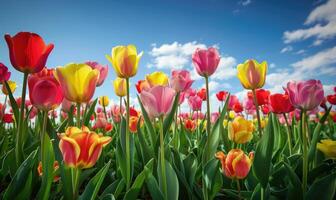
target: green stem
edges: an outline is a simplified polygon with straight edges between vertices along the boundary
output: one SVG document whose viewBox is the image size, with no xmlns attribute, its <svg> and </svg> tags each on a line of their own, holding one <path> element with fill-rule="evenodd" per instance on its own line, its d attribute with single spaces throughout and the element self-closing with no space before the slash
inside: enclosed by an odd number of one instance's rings
<svg viewBox="0 0 336 200">
<path fill-rule="evenodd" d="M 15 150 L 16 160 L 17 166 L 21 166 L 20 165 L 23 160 L 23 137 L 24 139 L 23 132 L 25 111 L 25 107 L 26 91 L 27 85 L 28 73 L 24 73 L 23 84 L 23 86 L 21 98 L 21 106 L 19 116 L 18 128 L 16 138 L 16 143 Z"/>
<path fill-rule="evenodd" d="M 302 117 L 301 121 L 302 125 L 301 131 L 302 131 L 303 151 L 303 170 L 302 185 L 302 189 L 303 193 L 305 193 L 307 188 L 307 183 L 308 167 L 307 150 L 307 144 L 306 121 L 306 111 L 304 110 L 302 110 Z"/>
<path fill-rule="evenodd" d="M 81 128 L 80 114 L 82 113 L 80 113 L 81 105 L 80 103 L 77 103 L 77 120 L 76 118 L 77 122 L 77 127 L 80 128 Z"/>
<path fill-rule="evenodd" d="M 164 144 L 163 127 L 163 117 L 160 117 L 160 151 L 161 167 L 162 183 L 163 187 L 164 199 L 167 200 L 168 200 L 167 189 L 166 176 L 165 159 Z"/>
<path fill-rule="evenodd" d="M 291 136 L 291 132 L 288 120 L 286 114 L 287 113 L 283 113 L 284 118 L 287 126 L 287 132 L 288 142 L 289 152 L 291 156 L 292 154 L 292 145 Z"/>
<path fill-rule="evenodd" d="M 71 175 L 72 181 L 73 197 L 72 195 L 73 199 L 77 199 L 78 193 L 78 186 L 80 173 L 80 169 L 76 168 L 71 168 Z"/>
<path fill-rule="evenodd" d="M 126 78 L 127 97 L 126 108 L 126 144 L 126 172 L 127 170 L 126 178 L 126 182 L 127 190 L 129 189 L 131 184 L 131 180 L 130 157 L 130 144 L 129 123 L 130 114 L 129 109 L 130 98 L 129 89 L 129 78 Z"/>
<path fill-rule="evenodd" d="M 41 156 L 42 164 L 43 164 L 47 163 L 45 162 L 45 158 L 43 153 L 45 150 L 45 146 L 44 142 L 45 138 L 45 134 L 47 134 L 46 131 L 48 117 L 48 113 L 47 111 L 43 111 L 43 120 L 42 129 L 40 134 L 41 146 Z"/>
<path fill-rule="evenodd" d="M 239 181 L 239 179 L 236 179 L 237 187 L 238 192 L 238 196 L 239 200 L 241 199 L 241 189 Z"/>
<path fill-rule="evenodd" d="M 209 92 L 209 85 L 208 81 L 209 81 L 207 76 L 205 77 L 206 85 L 206 93 L 207 109 L 207 133 L 209 138 L 210 134 L 211 128 L 210 111 L 210 107 Z"/>
<path fill-rule="evenodd" d="M 261 192 L 260 190 L 261 198 L 259 199 L 264 200 L 264 189 L 265 188 L 261 187 Z"/>
<path fill-rule="evenodd" d="M 104 106 L 103 105 L 104 116 L 105 114 L 105 119 L 108 120 L 106 111 L 106 107 Z"/>
<path fill-rule="evenodd" d="M 253 98 L 256 109 L 258 123 L 259 137 L 263 136 L 262 135 L 261 120 L 260 118 L 259 107 L 257 99 L 255 90 L 253 88 L 252 92 L 253 94 Z"/>
</svg>

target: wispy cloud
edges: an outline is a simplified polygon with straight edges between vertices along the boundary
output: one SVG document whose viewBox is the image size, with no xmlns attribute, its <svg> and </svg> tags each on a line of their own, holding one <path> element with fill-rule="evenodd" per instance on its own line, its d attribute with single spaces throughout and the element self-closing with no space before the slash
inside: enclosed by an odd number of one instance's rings
<svg viewBox="0 0 336 200">
<path fill-rule="evenodd" d="M 253 2 L 250 0 L 245 0 L 243 1 L 239 1 L 239 3 L 238 4 L 243 6 L 247 6 Z"/>
<path fill-rule="evenodd" d="M 293 47 L 289 45 L 290 46 L 287 46 L 283 48 L 282 48 L 280 52 L 282 53 L 289 52 L 293 50 Z"/>
</svg>

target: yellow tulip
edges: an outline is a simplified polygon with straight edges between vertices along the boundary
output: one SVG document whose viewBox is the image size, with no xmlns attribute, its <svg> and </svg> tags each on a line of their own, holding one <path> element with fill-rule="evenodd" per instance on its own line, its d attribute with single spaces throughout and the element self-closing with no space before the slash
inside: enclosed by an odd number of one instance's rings
<svg viewBox="0 0 336 200">
<path fill-rule="evenodd" d="M 336 159 L 336 141 L 334 141 L 330 139 L 323 139 L 325 140 L 321 140 L 321 142 L 317 144 L 317 149 L 319 150 L 328 158 Z"/>
<path fill-rule="evenodd" d="M 105 107 L 109 105 L 109 100 L 108 96 L 102 96 L 98 99 L 100 100 L 98 101 L 101 106 Z"/>
<path fill-rule="evenodd" d="M 11 91 L 11 93 L 14 93 L 17 87 L 17 86 L 16 82 L 12 81 L 8 80 L 10 81 L 7 81 L 7 83 Z M 5 85 L 4 83 L 2 86 L 2 92 L 6 95 L 8 95 L 9 94 Z"/>
<path fill-rule="evenodd" d="M 227 127 L 228 123 L 228 121 L 229 120 L 225 119 L 223 121 L 223 126 L 226 127 Z"/>
<path fill-rule="evenodd" d="M 259 64 L 256 60 L 247 60 L 245 63 L 241 64 L 240 63 L 237 67 L 238 74 L 237 75 L 241 83 L 245 89 L 251 89 L 251 90 L 263 87 L 265 83 L 266 76 L 267 70 L 267 62 L 265 61 Z"/>
<path fill-rule="evenodd" d="M 235 117 L 235 112 L 234 111 L 230 111 L 229 114 L 229 118 L 232 119 Z"/>
<path fill-rule="evenodd" d="M 112 56 L 106 55 L 107 61 L 108 59 L 111 63 L 118 77 L 123 78 L 128 78 L 132 77 L 137 73 L 139 61 L 142 56 L 143 52 L 137 55 L 137 51 L 135 46 L 133 45 L 129 45 L 127 46 L 117 46 L 112 49 Z"/>
<path fill-rule="evenodd" d="M 127 79 L 119 78 L 117 77 L 113 82 L 114 90 L 115 94 L 120 97 L 126 96 L 127 91 L 126 80 Z"/>
<path fill-rule="evenodd" d="M 146 77 L 146 81 L 148 82 L 151 87 L 158 86 L 167 86 L 168 84 L 168 77 L 165 73 L 161 72 L 154 72 L 152 73 L 147 75 Z"/>
<path fill-rule="evenodd" d="M 228 137 L 230 140 L 236 142 L 234 143 L 243 144 L 249 142 L 253 137 L 253 123 L 250 121 L 245 119 L 241 116 L 237 116 L 233 121 L 228 123 Z"/>
<path fill-rule="evenodd" d="M 56 78 L 60 83 L 66 99 L 70 101 L 78 103 L 89 102 L 93 96 L 99 76 L 99 72 L 97 69 L 93 69 L 89 66 L 85 64 L 70 63 L 62 67 L 57 68 L 54 74 Z"/>
</svg>

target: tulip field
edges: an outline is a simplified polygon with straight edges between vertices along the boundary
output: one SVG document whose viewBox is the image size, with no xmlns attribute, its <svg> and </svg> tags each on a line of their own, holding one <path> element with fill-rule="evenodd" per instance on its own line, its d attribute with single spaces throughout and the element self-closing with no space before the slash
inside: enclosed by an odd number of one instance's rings
<svg viewBox="0 0 336 200">
<path fill-rule="evenodd" d="M 191 56 L 192 64 L 204 83 L 204 88 L 194 88 L 191 72 L 187 70 L 172 70 L 170 74 L 155 70 L 138 81 L 134 77 L 141 69 L 141 60 L 143 53 L 133 45 L 111 47 L 113 51 L 105 57 L 109 67 L 92 61 L 88 62 L 61 64 L 57 67 L 47 67 L 48 56 L 53 53 L 54 43 L 44 43 L 52 40 L 30 32 L 20 32 L 14 35 L 8 34 L 4 36 L 8 49 L 8 57 L 11 67 L 0 63 L 0 82 L 5 99 L 0 105 L 0 199 L 10 200 L 41 199 L 85 200 L 140 199 L 166 200 L 261 199 L 294 199 L 331 200 L 336 198 L 336 86 L 332 95 L 326 95 L 320 80 L 289 80 L 281 93 L 274 93 L 264 88 L 267 81 L 268 61 L 246 60 L 236 66 L 236 77 L 247 92 L 244 101 L 228 91 L 216 91 L 216 105 L 209 97 L 209 82 L 216 71 L 221 59 L 217 47 L 197 48 Z M 109 73 L 114 75 L 113 90 L 107 91 L 105 96 L 95 96 Z M 136 88 L 137 106 L 132 104 L 130 98 L 130 88 Z M 17 83 L 12 80 L 13 73 L 22 77 L 23 83 Z M 113 94 L 120 100 L 112 105 L 109 98 Z M 181 109 L 182 102 L 187 102 L 189 108 Z"/>
</svg>

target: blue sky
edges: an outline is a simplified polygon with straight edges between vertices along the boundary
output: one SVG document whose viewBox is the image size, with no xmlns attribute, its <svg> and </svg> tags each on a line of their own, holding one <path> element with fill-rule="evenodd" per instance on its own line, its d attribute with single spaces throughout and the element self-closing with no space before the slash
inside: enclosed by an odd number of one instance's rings
<svg viewBox="0 0 336 200">
<path fill-rule="evenodd" d="M 109 65 L 110 69 L 108 77 L 104 85 L 96 89 L 96 96 L 107 95 L 116 100 L 111 82 L 115 78 L 115 74 L 110 64 L 105 58 L 105 54 L 110 54 L 112 46 L 120 45 L 135 44 L 139 51 L 144 51 L 144 55 L 140 62 L 139 72 L 132 80 L 132 85 L 148 73 L 159 70 L 170 74 L 172 69 L 183 68 L 192 71 L 191 54 L 196 47 L 217 46 L 221 52 L 222 60 L 216 74 L 211 79 L 212 98 L 215 92 L 221 90 L 227 90 L 242 97 L 244 93 L 243 89 L 235 75 L 235 66 L 250 58 L 254 58 L 259 61 L 266 60 L 269 65 L 266 87 L 275 92 L 281 92 L 281 88 L 290 79 L 300 80 L 312 78 L 319 79 L 325 84 L 325 88 L 328 94 L 335 83 L 336 65 L 336 0 L 312 1 L 305 0 L 297 1 L 276 1 L 247 0 L 237 1 L 230 0 L 150 1 L 105 1 L 7 1 L 1 0 L 0 25 L 0 35 L 7 33 L 13 35 L 20 31 L 28 31 L 35 32 L 41 35 L 47 43 L 54 43 L 55 47 L 48 60 L 47 67 L 54 67 L 64 65 L 70 62 L 84 62 L 90 60 Z M 0 39 L 0 61 L 7 65 L 13 73 L 12 78 L 21 86 L 22 74 L 14 70 L 10 65 L 7 46 L 4 39 Z M 196 80 L 194 87 L 199 87 L 203 86 L 203 81 L 193 71 L 193 76 Z M 132 86 L 134 100 L 136 92 Z M 17 97 L 20 93 L 20 87 L 16 92 Z"/>
</svg>

